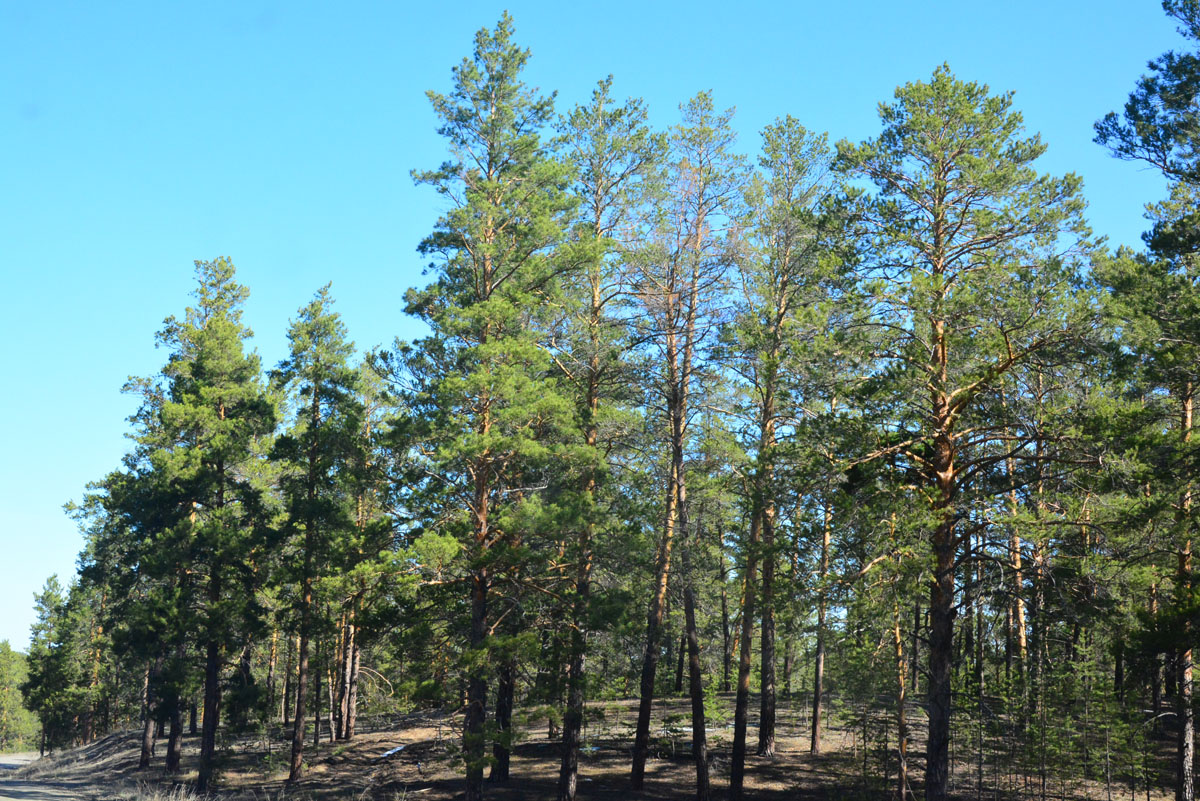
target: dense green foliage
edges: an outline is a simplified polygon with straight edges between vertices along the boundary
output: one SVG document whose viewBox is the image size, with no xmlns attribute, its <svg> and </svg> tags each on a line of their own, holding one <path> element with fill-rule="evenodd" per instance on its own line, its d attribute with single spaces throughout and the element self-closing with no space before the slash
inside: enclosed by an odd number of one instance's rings
<svg viewBox="0 0 1200 801">
<path fill-rule="evenodd" d="M 703 92 L 680 106 L 680 123 L 656 133 L 641 100 L 615 101 L 610 77 L 587 103 L 563 114 L 520 77 L 527 60 L 506 14 L 453 71 L 449 93 L 429 93 L 449 159 L 413 176 L 444 212 L 420 246 L 432 282 L 407 294 L 407 312 L 427 324 L 427 337 L 356 358 L 326 286 L 290 325 L 288 357 L 265 377 L 239 314 L 246 295 L 227 259 L 197 263 L 196 303 L 159 335 L 171 355 L 159 375 L 130 382 L 141 398 L 128 459 L 73 508 L 87 539 L 79 579 L 64 589 L 53 579 L 41 595 L 28 667 L 0 648 L 0 693 L 18 681 L 52 748 L 141 721 L 148 765 L 155 723 L 170 724 L 169 771 L 186 716 L 203 724 L 200 784 L 216 779 L 219 722 L 233 732 L 291 727 L 291 780 L 302 778 L 307 721 L 339 740 L 355 737 L 356 720 L 430 705 L 454 712 L 469 800 L 507 779 L 518 721 L 540 716 L 563 745 L 558 798 L 574 800 L 589 699 L 638 698 L 630 785 L 640 790 L 657 733 L 650 723 L 655 698 L 687 692 L 698 799 L 723 786 L 741 798 L 750 754 L 775 759 L 777 709 L 805 709 L 814 754 L 831 715 L 854 732 L 859 790 L 894 795 L 1036 794 L 1080 780 L 1146 792 L 1169 785 L 1191 801 L 1194 705 L 1191 659 L 1200 624 L 1192 561 L 1197 438 L 1190 435 L 1200 371 L 1196 55 L 1167 54 L 1137 86 L 1124 115 L 1097 123 L 1098 138 L 1120 156 L 1151 161 L 1173 180 L 1170 197 L 1151 207 L 1146 252 L 1108 252 L 1085 224 L 1081 179 L 1042 173 L 1043 142 L 1027 131 L 1011 97 L 938 68 L 881 105 L 878 137 L 835 145 L 788 115 L 765 127 L 756 161 L 739 150 L 732 117 Z M 1188 37 L 1200 41 L 1200 12 L 1194 2 L 1166 0 Z M 710 734 L 728 715 L 716 692 L 734 696 L 730 738 Z M 1174 778 L 1154 772 L 1158 751 L 1174 754 Z M 11 698 L 0 695 L 0 747 L 6 740 Z"/>
<path fill-rule="evenodd" d="M 26 751 L 38 748 L 38 717 L 26 707 L 22 693 L 22 686 L 28 678 L 28 659 L 25 655 L 12 649 L 8 641 L 0 641 L 0 752 Z"/>
</svg>

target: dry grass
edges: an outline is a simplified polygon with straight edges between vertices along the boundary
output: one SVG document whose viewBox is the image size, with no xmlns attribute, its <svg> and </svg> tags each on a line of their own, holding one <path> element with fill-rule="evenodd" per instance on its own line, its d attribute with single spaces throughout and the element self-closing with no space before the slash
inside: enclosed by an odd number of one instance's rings
<svg viewBox="0 0 1200 801">
<path fill-rule="evenodd" d="M 200 801 L 205 797 L 196 793 L 190 786 L 178 785 L 171 787 L 153 783 L 139 782 L 134 788 L 117 792 L 115 797 L 121 801 Z"/>
</svg>

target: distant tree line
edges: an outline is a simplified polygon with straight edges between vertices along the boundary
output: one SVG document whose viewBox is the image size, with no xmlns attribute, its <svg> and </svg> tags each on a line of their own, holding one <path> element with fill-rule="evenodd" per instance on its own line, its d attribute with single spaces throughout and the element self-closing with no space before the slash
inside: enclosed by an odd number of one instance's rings
<svg viewBox="0 0 1200 801">
<path fill-rule="evenodd" d="M 26 707 L 21 688 L 27 679 L 28 673 L 26 655 L 13 650 L 7 640 L 0 640 L 0 753 L 32 750 L 38 747 L 38 722 L 36 716 Z"/>
</svg>

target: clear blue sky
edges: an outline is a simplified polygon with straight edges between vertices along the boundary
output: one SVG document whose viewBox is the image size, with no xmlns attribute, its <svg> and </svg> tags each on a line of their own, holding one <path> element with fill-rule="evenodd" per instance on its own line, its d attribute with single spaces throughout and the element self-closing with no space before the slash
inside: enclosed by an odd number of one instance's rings
<svg viewBox="0 0 1200 801">
<path fill-rule="evenodd" d="M 901 83 L 926 78 L 945 60 L 958 76 L 1016 92 L 1016 106 L 1050 146 L 1044 169 L 1082 174 L 1093 226 L 1116 243 L 1138 244 L 1144 204 L 1163 195 L 1162 179 L 1135 165 L 1115 161 L 1091 142 L 1093 120 L 1121 106 L 1148 59 L 1181 42 L 1154 0 L 968 2 L 746 2 L 733 14 L 729 3 L 626 2 L 231 2 L 195 3 L 0 1 L 0 272 L 5 309 L 0 316 L 0 638 L 26 647 L 34 593 L 52 572 L 68 580 L 83 540 L 60 508 L 120 462 L 133 401 L 118 391 L 128 375 L 152 374 L 167 356 L 152 344 L 163 319 L 188 303 L 193 260 L 229 255 L 252 292 L 245 315 L 268 367 L 282 356 L 288 319 L 327 280 L 354 339 L 365 349 L 417 331 L 402 313 L 404 289 L 423 282 L 415 246 L 438 214 L 431 191 L 412 186 L 409 169 L 436 166 L 444 154 L 423 92 L 449 88 L 450 68 L 470 52 L 473 33 L 510 9 L 520 42 L 533 50 L 527 82 L 558 91 L 560 109 L 586 99 L 595 81 L 612 72 L 618 94 L 645 97 L 659 126 L 674 123 L 678 104 L 701 89 L 712 89 L 719 106 L 737 106 L 742 148 L 754 152 L 762 126 L 784 113 L 838 138 L 863 139 L 878 132 L 876 108 Z"/>
</svg>

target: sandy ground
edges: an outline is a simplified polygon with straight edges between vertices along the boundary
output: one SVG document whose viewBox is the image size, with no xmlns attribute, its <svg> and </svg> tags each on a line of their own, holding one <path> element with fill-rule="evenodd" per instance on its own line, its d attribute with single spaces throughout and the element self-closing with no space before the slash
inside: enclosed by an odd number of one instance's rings
<svg viewBox="0 0 1200 801">
<path fill-rule="evenodd" d="M 15 801 L 64 801 L 78 798 L 72 791 L 69 783 L 36 779 L 32 780 L 17 778 L 12 775 L 15 770 L 37 759 L 37 753 L 0 754 L 0 799 L 11 799 Z"/>
<path fill-rule="evenodd" d="M 463 795 L 460 717 L 441 711 L 367 722 L 352 742 L 305 745 L 303 779 L 286 786 L 289 732 L 274 726 L 269 741 L 255 736 L 226 738 L 218 760 L 217 801 L 455 801 Z M 864 750 L 859 724 L 835 714 L 823 734 L 823 754 L 809 754 L 808 721 L 802 700 L 793 699 L 780 706 L 775 757 L 747 756 L 746 797 L 755 801 L 830 801 L 848 799 L 888 801 L 895 798 L 894 742 Z M 630 749 L 637 712 L 636 700 L 611 701 L 590 707 L 580 760 L 579 801 L 687 801 L 694 798 L 695 767 L 690 755 L 690 706 L 685 698 L 667 698 L 656 704 L 652 744 L 644 791 L 632 793 L 629 784 Z M 18 760 L 0 761 L 0 799 L 31 801 L 109 801 L 165 794 L 194 782 L 198 763 L 198 736 L 184 737 L 182 773 L 170 777 L 164 771 L 165 743 L 159 743 L 149 769 L 138 769 L 140 731 L 125 731 L 30 764 L 14 776 L 4 766 Z M 488 801 L 538 801 L 555 797 L 559 765 L 558 742 L 548 738 L 545 718 L 527 719 L 513 750 L 511 781 L 502 784 L 488 781 Z M 721 697 L 727 706 L 709 730 L 710 764 L 715 799 L 723 798 L 727 789 L 732 735 L 732 697 Z M 1006 801 L 1030 797 L 1029 778 L 988 762 L 985 798 Z M 961 753 L 952 770 L 952 797 L 973 799 L 981 796 L 975 765 Z M 1097 782 L 1073 782 L 1064 787 L 1056 780 L 1049 789 L 1057 798 L 1085 801 L 1115 797 Z M 916 733 L 909 753 L 912 769 L 910 777 L 919 798 L 923 761 L 923 722 L 915 705 L 910 711 Z M 1170 748 L 1164 739 L 1156 786 L 1151 794 L 1139 787 L 1139 800 L 1170 801 Z M 748 739 L 752 750 L 757 738 L 753 713 Z M 890 753 L 887 766 L 879 760 Z"/>
</svg>

